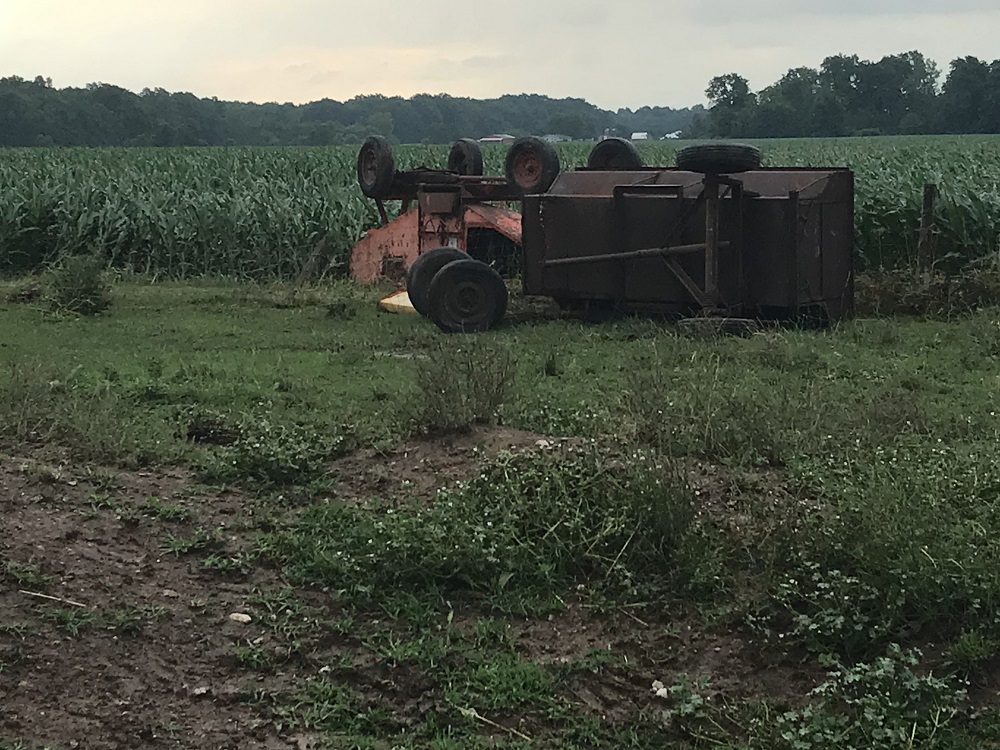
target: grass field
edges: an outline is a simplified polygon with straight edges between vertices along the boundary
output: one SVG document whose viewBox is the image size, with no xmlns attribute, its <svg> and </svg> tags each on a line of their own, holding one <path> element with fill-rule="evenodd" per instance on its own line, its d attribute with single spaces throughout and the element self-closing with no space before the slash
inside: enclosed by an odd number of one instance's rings
<svg viewBox="0 0 1000 750">
<path fill-rule="evenodd" d="M 235 283 L 119 283 L 104 314 L 82 318 L 46 312 L 35 302 L 0 301 L 0 485 L 0 748 L 129 747 L 238 748 L 702 748 L 816 750 L 831 748 L 993 748 L 1000 735 L 996 698 L 1000 675 L 1000 321 L 996 308 L 950 320 L 861 319 L 824 331 L 772 330 L 744 339 L 693 340 L 654 320 L 628 320 L 591 327 L 518 297 L 511 323 L 480 337 L 444 337 L 425 319 L 380 313 L 376 292 L 344 281 L 303 288 Z"/>
<path fill-rule="evenodd" d="M 0 154 L 0 275 L 32 270 L 70 254 L 96 250 L 117 267 L 163 279 L 224 275 L 260 281 L 293 278 L 318 247 L 331 258 L 330 276 L 345 276 L 349 250 L 362 233 L 378 221 L 373 203 L 362 198 L 355 176 L 356 147 L 331 148 L 217 149 L 7 149 Z M 996 256 L 1000 249 L 1000 136 L 936 136 L 760 141 L 766 166 L 849 166 L 856 172 L 856 246 L 859 262 L 870 269 L 933 263 L 952 269 Z M 916 242 L 924 183 L 935 182 L 941 191 L 936 211 L 936 244 L 932 259 L 918 259 Z M 404 146 L 396 148 L 397 168 L 445 165 L 448 146 Z M 647 164 L 670 166 L 680 142 L 639 143 Z M 583 166 L 592 144 L 559 144 L 563 168 Z M 502 174 L 506 147 L 486 148 L 486 173 Z"/>
</svg>

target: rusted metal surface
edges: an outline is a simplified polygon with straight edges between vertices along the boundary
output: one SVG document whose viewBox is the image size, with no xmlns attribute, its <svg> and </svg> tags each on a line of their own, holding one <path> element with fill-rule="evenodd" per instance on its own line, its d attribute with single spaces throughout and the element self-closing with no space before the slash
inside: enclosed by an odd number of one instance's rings
<svg viewBox="0 0 1000 750">
<path fill-rule="evenodd" d="M 492 194 L 494 178 L 462 178 L 454 180 L 417 184 L 412 191 L 403 194 L 404 206 L 407 201 L 417 204 L 383 226 L 372 229 L 353 247 L 350 264 L 350 276 L 361 281 L 374 281 L 381 278 L 401 281 L 410 265 L 421 253 L 434 247 L 451 246 L 468 251 L 470 230 L 492 230 L 519 246 L 521 242 L 521 214 L 503 207 L 480 202 L 474 194 Z"/>
<path fill-rule="evenodd" d="M 589 170 L 562 173 L 546 194 L 524 199 L 524 292 L 553 297 L 564 303 L 604 300 L 619 308 L 661 312 L 684 316 L 713 314 L 759 317 L 792 317 L 807 311 L 833 321 L 851 314 L 853 303 L 853 174 L 847 169 L 766 168 L 728 176 L 710 176 L 678 169 L 645 169 L 625 172 Z"/>
</svg>

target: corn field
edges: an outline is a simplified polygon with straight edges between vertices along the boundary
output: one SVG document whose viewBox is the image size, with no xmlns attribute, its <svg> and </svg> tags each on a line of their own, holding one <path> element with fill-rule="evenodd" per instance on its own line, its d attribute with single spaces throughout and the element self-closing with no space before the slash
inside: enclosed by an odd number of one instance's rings
<svg viewBox="0 0 1000 750">
<path fill-rule="evenodd" d="M 115 267 L 157 278 L 229 276 L 261 280 L 293 278 L 317 250 L 331 259 L 327 273 L 345 275 L 350 246 L 379 220 L 373 203 L 362 196 L 355 182 L 355 147 L 282 148 L 172 149 L 14 149 L 0 150 L 0 274 L 11 275 L 36 270 L 72 253 L 99 252 Z M 856 173 L 856 236 L 859 261 L 868 268 L 917 263 L 917 234 L 925 182 L 939 185 L 934 261 L 957 267 L 1000 254 L 1000 137 L 944 137 L 785 140 L 759 142 L 766 164 L 796 166 L 850 166 Z M 397 167 L 442 166 L 448 146 L 404 146 L 396 148 Z M 671 165 L 682 142 L 639 144 L 647 164 Z M 584 165 L 591 144 L 560 144 L 564 168 Z M 505 147 L 484 148 L 487 173 L 502 174 Z"/>
</svg>

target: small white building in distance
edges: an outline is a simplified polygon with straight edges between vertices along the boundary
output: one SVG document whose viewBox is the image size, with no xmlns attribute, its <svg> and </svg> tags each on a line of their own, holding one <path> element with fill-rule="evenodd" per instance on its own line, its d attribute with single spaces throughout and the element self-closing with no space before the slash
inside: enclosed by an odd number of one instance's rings
<svg viewBox="0 0 1000 750">
<path fill-rule="evenodd" d="M 649 140 L 649 132 L 633 132 L 630 139 L 634 141 L 639 140 Z"/>
</svg>

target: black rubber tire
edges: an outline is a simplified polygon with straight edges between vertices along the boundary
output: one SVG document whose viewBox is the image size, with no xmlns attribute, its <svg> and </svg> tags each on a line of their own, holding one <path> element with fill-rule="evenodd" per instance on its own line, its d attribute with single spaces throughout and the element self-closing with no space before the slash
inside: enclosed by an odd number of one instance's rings
<svg viewBox="0 0 1000 750">
<path fill-rule="evenodd" d="M 614 137 L 600 141 L 592 148 L 587 161 L 587 168 L 601 170 L 632 170 L 641 169 L 644 165 L 640 154 L 632 142 L 623 138 Z"/>
<path fill-rule="evenodd" d="M 463 138 L 453 144 L 449 153 L 447 164 L 447 170 L 463 176 L 483 176 L 483 158 L 481 148 L 478 142 L 472 139 Z"/>
<path fill-rule="evenodd" d="M 383 136 L 370 136 L 364 142 L 358 154 L 357 167 L 357 176 L 359 185 L 364 195 L 374 199 L 385 198 L 390 192 L 395 178 L 395 168 L 391 145 Z"/>
<path fill-rule="evenodd" d="M 506 312 L 508 297 L 507 289 L 501 276 L 491 267 L 472 258 L 453 261 L 441 268 L 431 281 L 428 297 L 429 312 L 427 316 L 445 333 L 466 333 L 487 331 L 498 324 Z"/>
<path fill-rule="evenodd" d="M 559 175 L 561 167 L 557 152 L 550 144 L 536 137 L 521 137 L 514 141 L 505 158 L 505 176 L 508 186 L 523 194 L 536 194 L 546 192 Z"/>
<path fill-rule="evenodd" d="M 676 161 L 678 168 L 688 171 L 712 174 L 726 174 L 743 172 L 758 169 L 761 164 L 760 150 L 753 146 L 741 144 L 702 144 L 683 148 L 677 154 Z"/>
<path fill-rule="evenodd" d="M 467 258 L 467 254 L 453 247 L 437 247 L 423 253 L 414 261 L 407 272 L 406 281 L 407 292 L 411 303 L 416 311 L 426 317 L 428 313 L 428 294 L 431 282 L 439 270 L 449 263 Z"/>
</svg>

